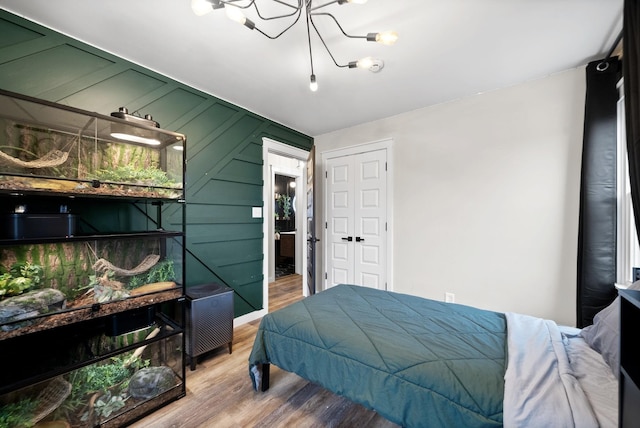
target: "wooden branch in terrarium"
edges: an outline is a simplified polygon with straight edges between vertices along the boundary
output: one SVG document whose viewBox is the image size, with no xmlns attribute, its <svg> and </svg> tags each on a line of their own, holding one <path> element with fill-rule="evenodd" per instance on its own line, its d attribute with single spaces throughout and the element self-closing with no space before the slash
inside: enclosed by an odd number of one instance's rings
<svg viewBox="0 0 640 428">
<path fill-rule="evenodd" d="M 59 166 L 63 164 L 67 161 L 69 153 L 58 150 L 51 150 L 40 158 L 29 161 L 25 161 L 7 154 L 0 150 L 0 160 L 4 161 L 19 167 L 36 169 Z"/>
<path fill-rule="evenodd" d="M 159 262 L 160 255 L 151 254 L 146 256 L 144 260 L 137 266 L 131 269 L 126 269 L 115 266 L 104 258 L 100 258 L 94 263 L 93 267 L 96 271 L 101 272 L 111 271 L 120 276 L 133 276 L 141 274 L 149 270 Z"/>
<path fill-rule="evenodd" d="M 36 413 L 31 420 L 31 424 L 34 425 L 46 417 L 59 407 L 66 399 L 70 395 L 72 388 L 71 384 L 61 377 L 56 377 L 40 392 L 36 399 L 37 404 Z"/>
<path fill-rule="evenodd" d="M 124 367 L 128 367 L 140 357 L 146 348 L 147 348 L 148 344 L 139 347 L 135 350 L 131 357 L 127 358 L 124 363 Z M 152 339 L 156 336 L 161 332 L 160 328 L 156 327 L 145 339 L 146 340 Z"/>
</svg>

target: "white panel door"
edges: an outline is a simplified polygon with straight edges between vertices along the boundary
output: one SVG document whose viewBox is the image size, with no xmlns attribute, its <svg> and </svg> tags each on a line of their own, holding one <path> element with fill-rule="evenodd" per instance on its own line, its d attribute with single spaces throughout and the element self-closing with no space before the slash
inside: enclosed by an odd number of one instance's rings
<svg viewBox="0 0 640 428">
<path fill-rule="evenodd" d="M 354 271 L 354 279 L 356 284 L 385 290 L 386 276 L 385 262 L 386 258 L 386 159 L 386 151 L 380 150 L 362 154 L 355 157 L 356 178 L 355 182 L 354 223 L 355 228 L 354 245 L 355 250 Z"/>
<path fill-rule="evenodd" d="M 327 210 L 327 263 L 326 288 L 342 283 L 353 284 L 382 289 L 386 289 L 386 206 L 387 188 L 386 165 L 386 150 L 377 150 L 369 152 L 327 159 L 327 200 L 325 205 Z"/>
<path fill-rule="evenodd" d="M 354 280 L 353 264 L 354 256 L 353 234 L 354 226 L 353 159 L 349 156 L 341 158 L 331 159 L 327 166 L 327 210 L 330 214 L 327 218 L 328 254 L 329 258 L 327 266 L 329 280 L 327 285 L 331 286 L 341 283 L 353 284 Z"/>
</svg>

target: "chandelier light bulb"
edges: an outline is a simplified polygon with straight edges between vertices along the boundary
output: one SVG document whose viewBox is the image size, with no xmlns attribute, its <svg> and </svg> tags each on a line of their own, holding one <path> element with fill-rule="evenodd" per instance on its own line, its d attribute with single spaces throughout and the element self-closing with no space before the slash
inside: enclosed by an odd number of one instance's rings
<svg viewBox="0 0 640 428">
<path fill-rule="evenodd" d="M 191 7 L 194 14 L 198 16 L 202 16 L 208 13 L 213 11 L 212 5 L 209 1 L 205 0 L 191 0 Z"/>
<path fill-rule="evenodd" d="M 377 33 L 376 32 L 375 41 L 384 45 L 391 45 L 395 44 L 398 39 L 398 33 L 394 31 L 386 31 Z"/>
<path fill-rule="evenodd" d="M 356 61 L 352 61 L 348 63 L 348 68 L 356 68 L 364 70 L 368 70 L 375 73 L 379 72 L 384 66 L 384 61 L 380 59 L 370 57 L 366 57 L 360 59 Z"/>
<path fill-rule="evenodd" d="M 239 8 L 230 6 L 226 6 L 228 7 L 225 7 L 227 17 L 233 21 L 237 22 L 243 25 L 245 25 L 247 21 L 247 19 L 243 13 Z"/>
<path fill-rule="evenodd" d="M 312 74 L 310 78 L 310 89 L 312 92 L 316 92 L 318 89 L 318 83 L 317 83 L 315 74 Z"/>
<path fill-rule="evenodd" d="M 371 57 L 364 57 L 366 58 L 359 59 L 356 63 L 356 67 L 360 69 L 368 70 L 373 66 L 374 62 L 373 58 Z"/>
</svg>

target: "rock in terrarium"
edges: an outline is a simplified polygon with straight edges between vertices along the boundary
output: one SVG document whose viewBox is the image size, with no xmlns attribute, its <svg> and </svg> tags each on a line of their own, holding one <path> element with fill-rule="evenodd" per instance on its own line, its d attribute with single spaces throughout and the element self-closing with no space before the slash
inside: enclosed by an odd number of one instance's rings
<svg viewBox="0 0 640 428">
<path fill-rule="evenodd" d="M 129 391 L 132 397 L 140 399 L 148 399 L 156 396 L 174 386 L 176 383 L 175 375 L 171 368 L 164 366 L 150 367 L 141 369 L 134 374 L 130 380 L 129 387 Z"/>
<path fill-rule="evenodd" d="M 58 290 L 50 288 L 46 288 L 28 292 L 18 296 L 8 298 L 4 300 L 0 301 L 0 322 L 4 331 L 9 331 L 24 326 L 21 324 L 8 324 L 27 318 L 31 318 L 41 314 L 47 313 L 54 309 L 63 309 L 65 304 L 65 295 Z"/>
</svg>

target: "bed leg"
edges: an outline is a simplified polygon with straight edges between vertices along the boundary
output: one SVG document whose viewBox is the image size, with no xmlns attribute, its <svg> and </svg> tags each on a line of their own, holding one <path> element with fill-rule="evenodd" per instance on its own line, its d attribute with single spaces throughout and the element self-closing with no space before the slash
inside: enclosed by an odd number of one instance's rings
<svg viewBox="0 0 640 428">
<path fill-rule="evenodd" d="M 270 364 L 262 364 L 262 374 L 261 391 L 264 392 L 268 390 L 269 389 L 270 375 Z"/>
</svg>

